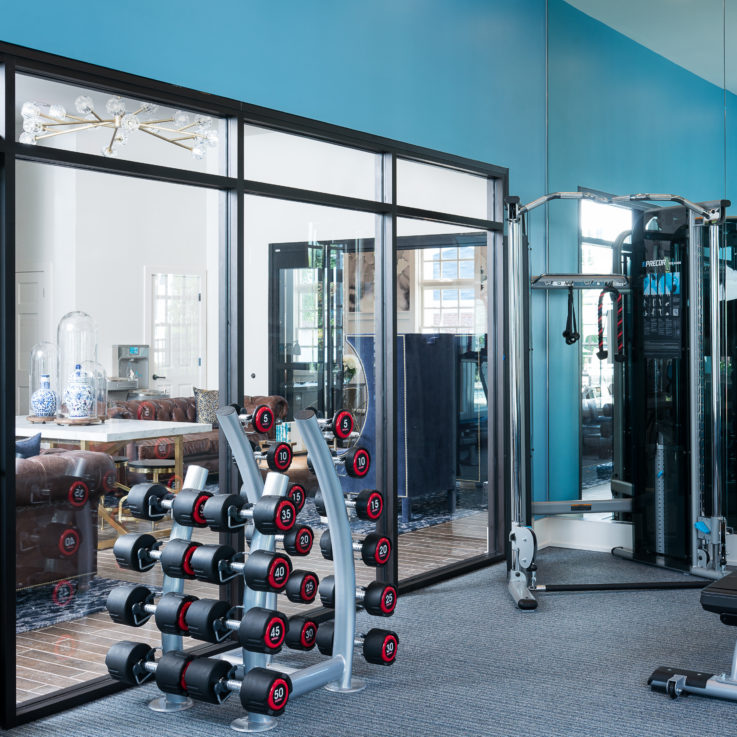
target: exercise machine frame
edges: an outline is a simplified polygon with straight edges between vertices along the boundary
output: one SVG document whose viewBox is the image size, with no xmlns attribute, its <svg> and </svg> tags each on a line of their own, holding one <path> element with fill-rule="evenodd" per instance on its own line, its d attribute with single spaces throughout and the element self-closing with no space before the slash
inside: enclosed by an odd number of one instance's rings
<svg viewBox="0 0 737 737">
<path fill-rule="evenodd" d="M 529 288 L 537 286 L 529 282 L 525 224 L 525 214 L 554 200 L 586 200 L 633 208 L 643 202 L 680 204 L 688 210 L 690 244 L 698 243 L 698 227 L 709 227 L 710 265 L 719 264 L 720 228 L 729 202 L 723 200 L 713 207 L 694 203 L 679 195 L 650 193 L 610 196 L 583 191 L 550 193 L 521 206 L 519 197 L 506 197 L 505 204 L 508 245 L 507 275 L 509 302 L 507 330 L 508 387 L 510 396 L 509 435 L 510 472 L 509 543 L 507 547 L 508 590 L 520 609 L 536 609 L 535 590 L 576 590 L 608 587 L 604 584 L 560 587 L 537 585 L 535 559 L 538 545 L 531 525 L 534 514 L 567 513 L 584 510 L 581 502 L 561 502 L 537 503 L 531 501 L 529 473 L 529 406 L 526 393 Z M 722 577 L 726 563 L 726 520 L 720 513 L 723 508 L 722 452 L 719 442 L 713 442 L 712 457 L 711 516 L 706 517 L 701 453 L 691 452 L 691 573 L 707 579 Z M 689 363 L 690 444 L 692 449 L 701 448 L 703 373 L 702 363 L 704 304 L 701 286 L 702 254 L 700 246 L 689 249 Z M 606 285 L 621 286 L 622 275 L 545 275 L 536 281 L 538 288 L 599 288 Z M 710 335 L 719 337 L 719 268 L 710 268 Z M 710 393 L 712 438 L 721 438 L 721 384 L 713 380 Z M 711 366 L 720 366 L 721 348 L 719 339 L 711 339 Z M 636 585 L 614 584 L 607 588 L 643 588 Z M 683 583 L 695 587 L 706 585 L 699 580 Z M 607 504 L 597 503 L 598 511 L 606 510 Z"/>
</svg>

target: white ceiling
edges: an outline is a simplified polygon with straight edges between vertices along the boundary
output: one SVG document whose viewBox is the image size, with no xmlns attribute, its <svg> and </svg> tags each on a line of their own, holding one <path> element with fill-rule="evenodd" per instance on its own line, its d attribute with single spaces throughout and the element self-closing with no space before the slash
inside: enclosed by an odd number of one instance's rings
<svg viewBox="0 0 737 737">
<path fill-rule="evenodd" d="M 733 41 L 737 31 L 737 2 L 733 0 L 566 0 L 569 4 L 662 56 L 720 87 L 725 83 L 724 31 L 726 13 L 726 88 L 737 95 L 737 45 Z"/>
</svg>

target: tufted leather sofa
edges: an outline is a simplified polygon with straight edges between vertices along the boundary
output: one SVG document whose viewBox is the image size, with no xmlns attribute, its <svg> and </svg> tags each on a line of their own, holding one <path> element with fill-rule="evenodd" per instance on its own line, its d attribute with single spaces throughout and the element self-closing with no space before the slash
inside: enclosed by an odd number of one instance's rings
<svg viewBox="0 0 737 737">
<path fill-rule="evenodd" d="M 194 397 L 135 400 L 113 402 L 108 410 L 108 418 L 151 420 L 174 422 L 196 422 L 196 406 Z M 216 428 L 208 432 L 187 434 L 183 437 L 184 471 L 191 463 L 204 467 L 213 474 L 218 472 L 219 432 Z M 129 448 L 128 456 L 133 459 L 168 459 L 174 457 L 174 443 L 171 438 L 161 438 L 137 441 L 133 447 Z M 288 407 L 287 401 L 282 396 L 244 396 L 243 406 L 249 413 L 261 404 L 265 404 L 271 407 L 277 419 L 286 418 Z M 268 435 L 257 433 L 249 436 L 253 443 L 274 438 L 273 429 Z"/>
<path fill-rule="evenodd" d="M 62 603 L 68 594 L 97 574 L 98 506 L 100 496 L 113 488 L 116 467 L 108 454 L 89 451 L 56 449 L 42 450 L 40 455 L 26 459 L 16 458 L 16 589 L 22 589 L 47 584 L 55 584 L 54 591 Z"/>
</svg>

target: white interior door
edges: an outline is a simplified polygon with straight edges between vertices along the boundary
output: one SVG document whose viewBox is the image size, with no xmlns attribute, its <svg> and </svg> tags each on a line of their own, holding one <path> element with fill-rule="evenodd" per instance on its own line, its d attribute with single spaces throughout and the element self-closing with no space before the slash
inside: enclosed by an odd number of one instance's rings
<svg viewBox="0 0 737 737">
<path fill-rule="evenodd" d="M 150 346 L 150 387 L 166 389 L 170 397 L 187 397 L 193 395 L 193 386 L 204 387 L 206 334 L 205 273 L 174 273 L 169 270 L 151 270 L 145 275 L 148 282 L 147 319 L 147 341 Z"/>
<path fill-rule="evenodd" d="M 15 394 L 16 414 L 27 415 L 29 404 L 29 376 L 31 351 L 34 345 L 44 339 L 47 325 L 49 298 L 46 271 L 39 271 L 16 272 L 15 292 L 16 308 L 16 390 Z"/>
</svg>

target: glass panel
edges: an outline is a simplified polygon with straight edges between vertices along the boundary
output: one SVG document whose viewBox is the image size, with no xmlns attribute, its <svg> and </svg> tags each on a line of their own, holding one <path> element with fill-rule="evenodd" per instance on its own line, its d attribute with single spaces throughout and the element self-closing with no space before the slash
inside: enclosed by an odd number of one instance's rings
<svg viewBox="0 0 737 737">
<path fill-rule="evenodd" d="M 171 521 L 154 522 L 133 519 L 127 507 L 127 488 L 139 481 L 155 480 L 181 489 L 180 462 L 186 466 L 194 457 L 201 466 L 218 469 L 218 432 L 177 420 L 196 417 L 192 386 L 218 388 L 218 280 L 220 194 L 209 190 L 21 161 L 17 162 L 16 251 L 16 434 L 18 440 L 41 433 L 40 445 L 23 450 L 29 457 L 16 459 L 16 559 L 17 701 L 21 702 L 104 675 L 106 649 L 116 640 L 131 639 L 161 645 L 161 635 L 152 620 L 136 630 L 113 623 L 104 606 L 109 592 L 121 582 L 140 583 L 160 595 L 163 578 L 159 564 L 143 574 L 117 567 L 112 547 L 120 532 L 138 532 L 168 537 Z M 44 356 L 52 355 L 61 317 L 75 310 L 92 316 L 93 352 L 108 378 L 107 422 L 92 427 L 79 415 L 73 424 L 31 424 L 28 412 L 51 415 L 64 404 L 69 411 L 77 395 L 58 392 L 59 378 Z M 183 456 L 177 457 L 174 435 L 149 430 L 147 418 L 170 422 L 173 431 L 183 432 Z M 212 598 L 213 586 L 187 581 L 185 592 Z M 194 537 L 203 542 L 217 543 L 218 534 L 197 530 Z M 152 379 L 163 354 L 166 367 L 165 379 Z M 78 384 L 86 382 L 92 369 L 83 361 Z M 64 339 L 65 352 L 83 342 Z M 107 441 L 86 439 L 91 431 L 105 436 Z M 173 397 L 163 393 L 166 386 L 173 386 Z M 199 644 L 185 639 L 185 648 Z"/>
<path fill-rule="evenodd" d="M 374 350 L 374 251 L 375 217 L 370 214 L 252 196 L 245 196 L 245 269 L 248 279 L 244 319 L 245 369 L 244 379 L 247 395 L 281 395 L 286 401 L 285 427 L 280 428 L 294 444 L 292 464 L 287 473 L 292 481 L 303 484 L 311 498 L 318 482 L 307 466 L 306 452 L 293 417 L 299 411 L 313 406 L 324 418 L 331 418 L 339 409 L 347 409 L 354 415 L 356 435 L 346 443 L 367 448 L 373 459 L 375 455 L 377 429 Z M 314 571 L 321 577 L 332 574 L 332 563 L 322 558 L 318 543 L 324 528 L 313 502 L 309 497 L 299 519 L 314 528 L 316 543 L 310 556 L 300 560 L 300 568 Z M 367 477 L 358 480 L 340 474 L 344 491 L 357 492 L 365 488 L 376 488 L 376 468 L 372 465 Z M 375 526 L 351 516 L 351 524 L 357 535 L 365 536 Z M 375 570 L 358 564 L 355 570 L 361 583 L 375 579 Z M 280 602 L 280 609 L 291 610 L 289 602 Z"/>
<path fill-rule="evenodd" d="M 24 144 L 44 146 L 208 173 L 225 173 L 225 121 L 193 111 L 187 111 L 27 75 L 16 75 L 16 139 Z"/>
<path fill-rule="evenodd" d="M 381 160 L 378 155 L 369 152 L 250 125 L 244 127 L 245 167 L 246 179 L 371 200 L 379 199 L 381 192 L 377 181 Z"/>
<path fill-rule="evenodd" d="M 398 430 L 399 560 L 400 579 L 426 572 L 487 552 L 487 481 L 488 417 L 487 394 L 487 289 L 486 277 L 487 233 L 463 228 L 399 219 L 397 249 L 398 299 L 403 307 L 397 312 L 398 336 L 397 351 L 398 373 L 397 426 Z M 443 268 L 453 266 L 453 276 L 430 274 L 426 266 L 440 257 Z M 459 255 L 474 268 L 468 277 L 458 277 Z"/>
<path fill-rule="evenodd" d="M 419 163 L 399 158 L 397 162 L 397 200 L 400 205 L 483 219 L 488 219 L 488 180 L 483 177 L 437 166 Z M 445 249 L 449 255 L 443 254 L 443 258 L 457 259 L 457 248 Z"/>
</svg>

